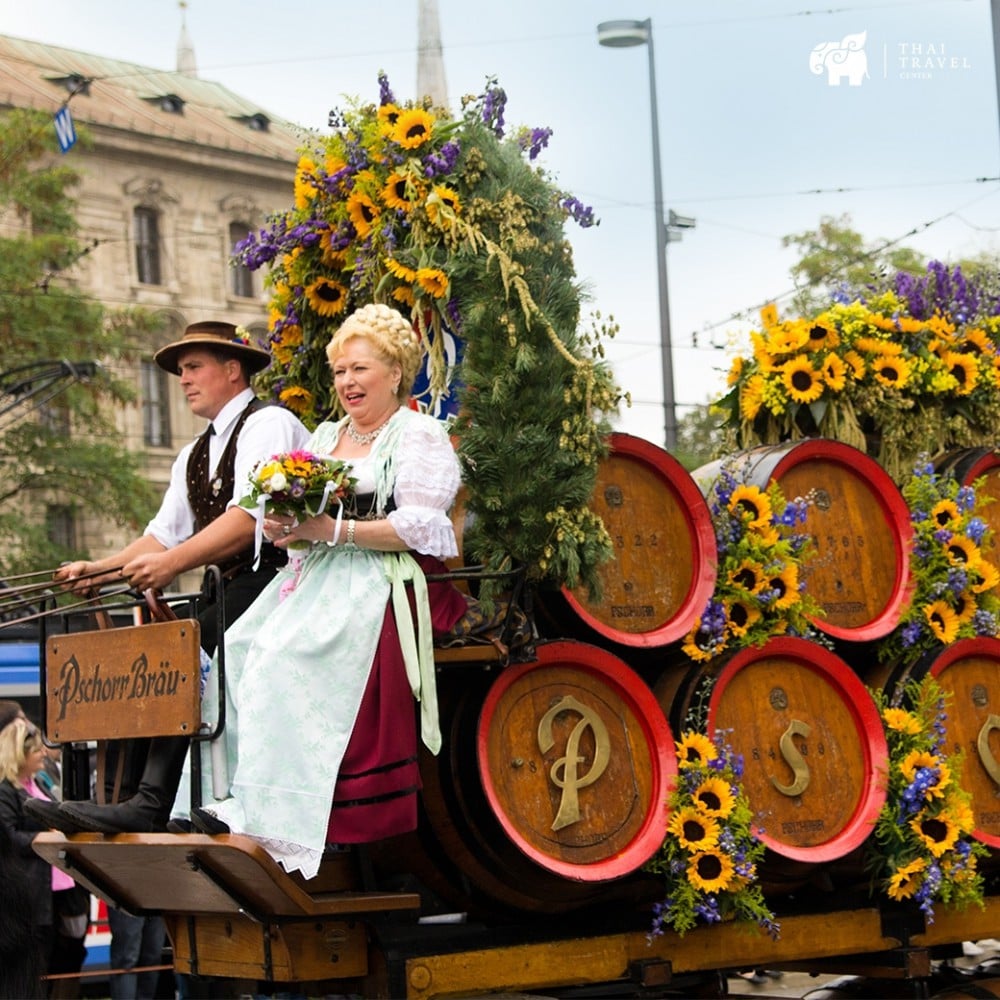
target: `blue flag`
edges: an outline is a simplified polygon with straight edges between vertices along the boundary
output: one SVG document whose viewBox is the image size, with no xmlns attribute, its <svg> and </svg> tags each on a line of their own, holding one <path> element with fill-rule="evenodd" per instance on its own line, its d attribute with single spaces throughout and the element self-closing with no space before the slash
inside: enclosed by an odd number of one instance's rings
<svg viewBox="0 0 1000 1000">
<path fill-rule="evenodd" d="M 77 138 L 71 114 L 68 106 L 63 106 L 55 113 L 54 120 L 58 143 L 62 152 L 66 153 L 75 143 Z"/>
</svg>

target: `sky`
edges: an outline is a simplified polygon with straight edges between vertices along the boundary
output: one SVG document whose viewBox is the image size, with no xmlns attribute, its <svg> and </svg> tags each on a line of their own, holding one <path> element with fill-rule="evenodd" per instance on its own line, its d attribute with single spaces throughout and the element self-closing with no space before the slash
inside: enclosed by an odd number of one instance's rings
<svg viewBox="0 0 1000 1000">
<path fill-rule="evenodd" d="M 663 347 L 658 290 L 648 47 L 610 48 L 597 44 L 597 24 L 620 18 L 651 19 L 664 206 L 696 222 L 667 248 L 669 335 L 677 416 L 722 394 L 731 356 L 747 351 L 747 333 L 765 301 L 788 305 L 797 251 L 782 246 L 782 237 L 815 229 L 823 216 L 845 216 L 870 245 L 894 240 L 948 264 L 983 253 L 1000 253 L 1000 142 L 990 0 L 887 0 L 820 7 L 807 0 L 508 0 L 502 5 L 469 0 L 437 0 L 449 103 L 457 113 L 461 94 L 480 93 L 491 76 L 508 92 L 507 125 L 552 127 L 553 135 L 540 161 L 560 187 L 592 207 L 601 224 L 585 230 L 568 224 L 578 276 L 586 289 L 584 319 L 597 310 L 620 326 L 607 354 L 618 382 L 634 399 L 614 422 L 617 429 L 662 445 L 664 436 Z M 417 0 L 344 3 L 330 0 L 188 0 L 185 10 L 174 0 L 0 0 L 0 32 L 168 70 L 175 68 L 182 18 L 194 47 L 199 77 L 220 82 L 269 112 L 310 128 L 325 129 L 328 110 L 345 105 L 345 95 L 377 101 L 379 70 L 385 70 L 398 100 L 416 98 Z M 847 65 L 858 70 L 857 85 L 810 61 L 834 58 L 850 35 L 857 38 Z"/>
</svg>

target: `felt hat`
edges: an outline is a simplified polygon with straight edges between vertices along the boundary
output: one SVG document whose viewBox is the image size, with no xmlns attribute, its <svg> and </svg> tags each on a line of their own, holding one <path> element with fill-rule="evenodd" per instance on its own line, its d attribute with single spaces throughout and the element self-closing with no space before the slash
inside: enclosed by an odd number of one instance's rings
<svg viewBox="0 0 1000 1000">
<path fill-rule="evenodd" d="M 181 339 L 165 346 L 154 354 L 154 361 L 163 369 L 173 374 L 178 374 L 178 358 L 181 353 L 192 348 L 203 347 L 222 351 L 240 359 L 244 364 L 248 373 L 253 374 L 267 367 L 271 360 L 270 354 L 265 350 L 250 343 L 238 333 L 235 325 L 225 322 L 203 321 L 189 325 Z"/>
</svg>

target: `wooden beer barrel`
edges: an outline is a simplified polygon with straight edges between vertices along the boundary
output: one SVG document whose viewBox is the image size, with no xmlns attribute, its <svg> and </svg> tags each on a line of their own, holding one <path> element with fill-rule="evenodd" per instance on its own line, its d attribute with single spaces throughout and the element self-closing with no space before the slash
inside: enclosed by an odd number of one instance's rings
<svg viewBox="0 0 1000 1000">
<path fill-rule="evenodd" d="M 437 756 L 421 750 L 421 815 L 416 833 L 370 844 L 367 849 L 381 884 L 418 884 L 456 909 L 490 919 L 523 919 L 524 915 L 576 913 L 604 905 L 647 906 L 662 896 L 662 878 L 639 871 L 665 836 L 667 793 L 677 765 L 670 729 L 649 687 L 621 660 L 602 649 L 575 640 L 539 643 L 534 660 L 500 671 L 441 670 L 437 684 L 444 747 Z M 570 803 L 575 792 L 578 816 Z"/>
<path fill-rule="evenodd" d="M 599 570 L 603 591 L 600 600 L 591 601 L 586 588 L 564 588 L 556 595 L 540 597 L 555 616 L 561 634 L 626 647 L 658 648 L 683 637 L 699 617 L 714 588 L 716 559 L 715 536 L 707 503 L 689 473 L 668 452 L 640 438 L 616 432 L 610 436 L 610 454 L 600 463 L 591 508 L 601 517 L 614 543 L 614 557 Z"/>
<path fill-rule="evenodd" d="M 682 730 L 691 707 L 708 699 L 707 732 L 723 731 L 735 751 L 744 757 L 744 789 L 755 815 L 758 834 L 771 853 L 766 861 L 772 877 L 802 870 L 781 860 L 822 865 L 843 857 L 864 842 L 885 800 L 884 774 L 887 764 L 887 746 L 878 711 L 867 689 L 845 661 L 821 645 L 797 638 L 779 637 L 711 663 L 666 672 L 656 686 L 657 695 L 676 732 Z"/>
<path fill-rule="evenodd" d="M 1000 452 L 993 448 L 980 447 L 954 450 L 936 459 L 934 465 L 937 472 L 950 474 L 963 485 L 971 485 L 980 479 L 984 480 L 977 495 L 983 503 L 979 512 L 990 529 L 993 536 L 983 546 L 983 555 L 996 565 L 1000 559 Z"/>
<path fill-rule="evenodd" d="M 666 800 L 677 769 L 672 732 L 650 689 L 626 664 L 602 649 L 577 642 L 563 641 L 539 646 L 536 661 L 508 668 L 495 681 L 483 706 L 479 724 L 478 763 L 486 797 L 505 834 L 535 865 L 574 881 L 604 883 L 639 869 L 662 844 L 667 822 Z"/>
<path fill-rule="evenodd" d="M 815 552 L 804 565 L 802 575 L 806 589 L 824 611 L 814 622 L 815 627 L 833 638 L 861 642 L 880 638 L 892 632 L 904 610 L 910 579 L 909 547 L 912 534 L 908 507 L 897 486 L 879 464 L 856 448 L 829 439 L 813 438 L 776 446 L 753 449 L 729 459 L 737 478 L 763 489 L 776 482 L 785 498 L 812 497 L 803 531 L 813 536 Z M 707 493 L 724 465 L 716 461 L 697 470 L 691 475 Z"/>
<path fill-rule="evenodd" d="M 972 834 L 976 839 L 993 848 L 1000 848 L 1000 638 L 978 637 L 960 640 L 936 653 L 924 656 L 913 665 L 897 667 L 891 671 L 881 668 L 870 675 L 870 683 L 884 679 L 883 689 L 891 695 L 911 680 L 918 681 L 928 674 L 936 679 L 948 698 L 946 729 L 946 746 L 949 752 L 964 750 L 963 771 L 956 779 L 971 795 L 976 827 Z"/>
</svg>

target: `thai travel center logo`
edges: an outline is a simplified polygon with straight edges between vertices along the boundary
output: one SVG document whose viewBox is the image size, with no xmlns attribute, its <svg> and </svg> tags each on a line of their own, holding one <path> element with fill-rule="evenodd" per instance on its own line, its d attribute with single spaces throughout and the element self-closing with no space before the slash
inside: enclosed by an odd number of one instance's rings
<svg viewBox="0 0 1000 1000">
<path fill-rule="evenodd" d="M 973 65 L 967 55 L 954 49 L 945 39 L 879 41 L 868 38 L 867 29 L 859 32 L 846 34 L 840 39 L 820 42 L 813 47 L 809 55 L 809 69 L 816 76 L 824 77 L 828 86 L 840 86 L 859 87 L 874 77 L 884 80 L 929 81 L 951 73 L 969 71 Z"/>
</svg>

